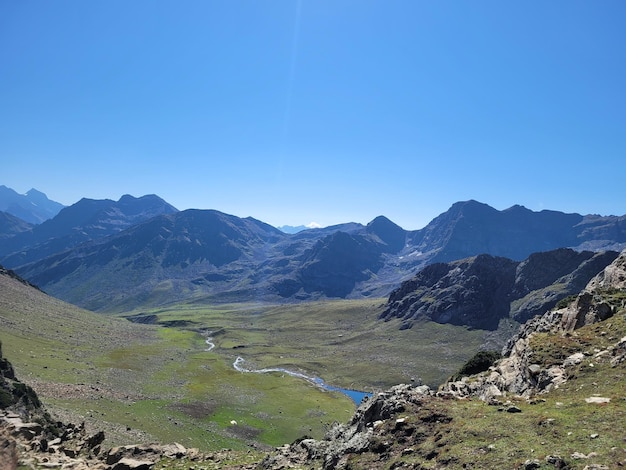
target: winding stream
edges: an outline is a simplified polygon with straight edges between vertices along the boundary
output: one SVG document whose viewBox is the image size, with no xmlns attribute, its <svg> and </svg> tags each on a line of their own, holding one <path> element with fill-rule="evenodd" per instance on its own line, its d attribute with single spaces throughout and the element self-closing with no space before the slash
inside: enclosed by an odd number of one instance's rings
<svg viewBox="0 0 626 470">
<path fill-rule="evenodd" d="M 276 372 L 286 374 L 290 376 L 303 379 L 318 386 L 323 389 L 329 391 L 336 391 L 344 394 L 351 398 L 357 406 L 362 402 L 365 397 L 371 397 L 371 393 L 337 387 L 327 384 L 320 378 L 282 368 L 274 368 L 250 369 L 243 366 L 245 361 L 242 357 L 238 356 L 233 363 L 233 368 L 238 371 L 244 373 L 272 373 Z M 206 336 L 205 342 L 207 346 L 206 352 L 212 351 L 216 346 L 211 336 L 212 331 L 203 332 Z"/>
<path fill-rule="evenodd" d="M 353 400 L 353 401 L 357 406 L 362 402 L 365 397 L 370 397 L 371 393 L 337 387 L 326 384 L 320 377 L 314 377 L 301 373 L 282 368 L 274 368 L 252 369 L 245 368 L 243 364 L 245 361 L 242 357 L 238 356 L 233 364 L 234 369 L 240 372 L 247 373 L 268 373 L 277 372 L 286 374 L 290 376 L 303 379 L 312 383 L 328 391 L 335 391 L 343 393 Z"/>
</svg>

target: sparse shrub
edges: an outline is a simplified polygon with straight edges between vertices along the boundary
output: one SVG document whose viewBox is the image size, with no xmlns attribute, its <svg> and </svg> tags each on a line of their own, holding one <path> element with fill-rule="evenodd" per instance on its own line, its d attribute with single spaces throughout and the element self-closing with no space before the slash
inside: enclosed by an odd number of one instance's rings
<svg viewBox="0 0 626 470">
<path fill-rule="evenodd" d="M 556 305 L 556 309 L 560 309 L 564 308 L 568 306 L 576 299 L 577 295 L 570 295 L 568 296 L 563 298 L 558 301 Z"/>
<path fill-rule="evenodd" d="M 41 407 L 41 404 L 34 390 L 29 386 L 25 384 L 21 383 L 14 383 L 14 392 L 15 396 L 22 400 L 26 405 L 31 405 L 36 408 Z"/>
<path fill-rule="evenodd" d="M 0 409 L 3 409 L 8 407 L 14 404 L 15 402 L 14 398 L 12 394 L 6 390 L 2 388 L 0 388 Z"/>
<path fill-rule="evenodd" d="M 452 380 L 457 380 L 462 377 L 471 375 L 486 371 L 498 360 L 503 356 L 497 351 L 480 351 L 465 363 L 460 369 L 458 373 L 454 376 Z"/>
</svg>

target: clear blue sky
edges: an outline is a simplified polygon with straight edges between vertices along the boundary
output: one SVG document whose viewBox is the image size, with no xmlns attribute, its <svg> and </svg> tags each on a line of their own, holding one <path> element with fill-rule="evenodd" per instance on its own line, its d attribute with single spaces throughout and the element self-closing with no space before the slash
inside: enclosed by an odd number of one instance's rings
<svg viewBox="0 0 626 470">
<path fill-rule="evenodd" d="M 476 199 L 501 210 L 518 203 L 534 210 L 608 214 L 626 214 L 626 1 L 580 1 L 298 0 L 101 0 L 0 0 L 0 183 L 24 193 L 33 186 L 68 206 L 83 197 L 117 199 L 124 194 L 157 194 L 180 209 L 201 208 L 254 217 L 274 225 L 317 223 L 325 225 L 351 221 L 366 223 L 382 213 L 406 229 L 419 229 L 458 200 Z"/>
</svg>

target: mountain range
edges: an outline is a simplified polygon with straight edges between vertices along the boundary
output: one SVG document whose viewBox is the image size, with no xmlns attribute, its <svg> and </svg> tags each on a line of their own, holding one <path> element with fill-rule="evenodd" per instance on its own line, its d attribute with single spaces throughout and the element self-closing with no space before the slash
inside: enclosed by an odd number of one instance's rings
<svg viewBox="0 0 626 470">
<path fill-rule="evenodd" d="M 437 262 L 447 262 L 483 254 L 521 261 L 533 253 L 568 247 L 578 251 L 622 250 L 626 245 L 626 216 L 607 216 L 570 214 L 554 211 L 534 212 L 518 205 L 502 211 L 473 200 L 456 203 L 421 230 L 407 231 L 381 215 L 366 225 L 351 223 L 287 234 L 254 218 L 241 218 L 212 210 L 177 210 L 155 195 L 138 198 L 126 195 L 116 202 L 84 199 L 64 209 L 54 218 L 4 239 L 0 247 L 0 262 L 59 298 L 96 311 L 128 310 L 139 305 L 158 305 L 192 299 L 218 301 L 246 300 L 297 301 L 325 298 L 352 298 L 385 296 L 424 267 Z"/>
</svg>

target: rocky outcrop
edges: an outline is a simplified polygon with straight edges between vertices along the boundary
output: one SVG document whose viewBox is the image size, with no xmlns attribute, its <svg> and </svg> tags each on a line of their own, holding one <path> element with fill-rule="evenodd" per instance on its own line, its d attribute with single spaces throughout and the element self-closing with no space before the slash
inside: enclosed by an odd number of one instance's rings
<svg viewBox="0 0 626 470">
<path fill-rule="evenodd" d="M 623 251 L 617 260 L 605 268 L 600 274 L 593 278 L 587 287 L 587 290 L 592 291 L 600 289 L 626 289 L 626 257 Z"/>
<path fill-rule="evenodd" d="M 580 253 L 570 249 L 560 249 L 547 252 L 535 253 L 521 263 L 505 258 L 482 255 L 448 263 L 436 263 L 425 268 L 390 294 L 387 306 L 380 318 L 386 320 L 401 318 L 401 329 L 409 328 L 420 319 L 490 330 L 497 329 L 501 318 L 511 318 L 521 323 L 554 307 L 559 300 L 578 292 L 597 274 L 618 257 L 617 252 L 604 252 L 600 253 L 584 252 Z"/>
<path fill-rule="evenodd" d="M 583 290 L 589 281 L 617 258 L 619 253 L 612 251 L 595 253 L 589 258 L 589 252 L 576 252 L 565 249 L 554 250 L 554 251 L 534 254 L 518 265 L 509 316 L 519 323 L 523 323 L 551 309 L 562 299 L 570 295 L 576 294 Z"/>
<path fill-rule="evenodd" d="M 56 433 L 53 433 L 38 421 L 32 421 L 24 420 L 19 414 L 5 411 L 0 413 L 0 447 L 14 449 L 14 461 L 22 467 L 31 468 L 47 467 L 52 468 L 84 468 L 103 469 L 107 468 L 99 458 L 101 451 L 101 446 L 105 435 L 101 432 L 89 436 L 85 430 L 84 425 L 78 426 L 70 424 L 56 423 Z M 17 468 L 8 466 L 8 469 Z"/>
<path fill-rule="evenodd" d="M 449 382 L 440 387 L 439 394 L 459 397 L 476 396 L 487 401 L 497 401 L 502 395 L 511 394 L 529 397 L 533 395 L 547 392 L 567 381 L 569 370 L 582 362 L 589 353 L 585 350 L 572 352 L 558 362 L 552 361 L 548 364 L 543 364 L 537 359 L 538 355 L 533 342 L 534 336 L 544 333 L 559 335 L 570 335 L 577 329 L 603 321 L 614 315 L 616 311 L 625 307 L 625 301 L 623 295 L 614 295 L 623 291 L 623 283 L 626 278 L 626 250 L 616 260 L 590 281 L 584 291 L 564 307 L 552 310 L 527 322 L 503 349 L 503 358 L 483 374 Z M 623 338 L 603 350 L 595 353 L 596 360 L 603 360 L 621 363 L 626 355 L 626 338 Z"/>
<path fill-rule="evenodd" d="M 497 328 L 500 319 L 508 315 L 509 293 L 513 286 L 517 263 L 509 259 L 484 255 L 446 264 L 437 264 L 426 267 L 411 280 L 405 283 L 390 295 L 387 308 L 381 315 L 382 319 L 388 320 L 395 317 L 402 318 L 402 328 L 410 328 L 415 321 L 424 318 L 440 323 L 446 323 L 490 330 Z"/>
<path fill-rule="evenodd" d="M 411 442 L 415 444 L 416 430 L 425 424 L 439 422 L 449 419 L 443 413 L 433 411 L 428 405 L 433 392 L 426 386 L 398 385 L 363 402 L 356 411 L 351 421 L 347 424 L 335 424 L 322 440 L 304 438 L 278 449 L 261 463 L 260 467 L 266 469 L 291 468 L 303 465 L 326 469 L 346 468 L 346 462 L 350 455 L 368 452 L 376 454 L 384 454 L 393 448 L 395 452 L 402 452 L 403 447 L 394 444 L 407 442 L 406 436 L 413 436 Z M 397 442 L 385 441 L 387 436 L 394 436 Z M 419 429 L 423 434 L 428 432 L 424 429 Z"/>
</svg>

